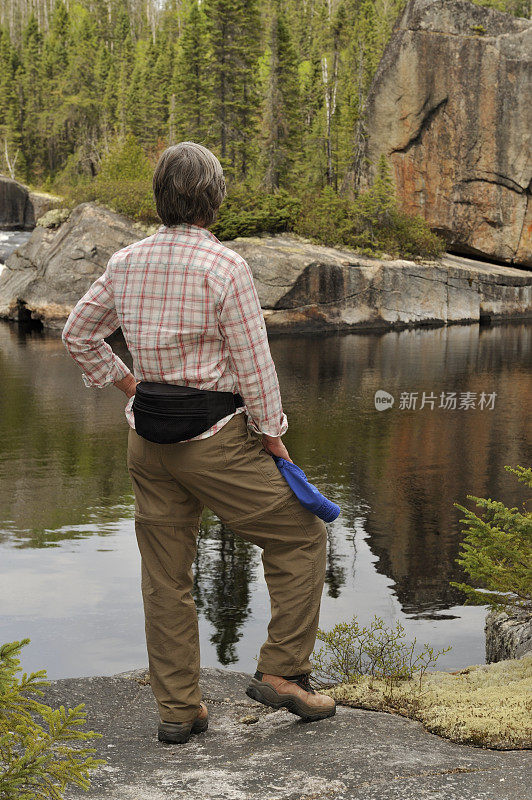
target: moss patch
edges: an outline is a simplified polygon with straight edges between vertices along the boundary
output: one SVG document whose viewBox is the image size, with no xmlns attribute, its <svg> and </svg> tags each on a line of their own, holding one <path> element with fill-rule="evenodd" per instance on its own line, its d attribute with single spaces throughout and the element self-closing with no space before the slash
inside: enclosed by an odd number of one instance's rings
<svg viewBox="0 0 532 800">
<path fill-rule="evenodd" d="M 342 705 L 401 714 L 419 721 L 431 732 L 459 743 L 503 750 L 532 748 L 532 653 L 520 659 L 508 660 L 488 665 L 472 666 L 455 673 L 437 671 L 425 674 L 420 691 L 418 680 L 408 680 L 395 687 L 391 695 L 384 681 L 363 676 L 354 684 L 343 684 L 326 691 Z"/>
<path fill-rule="evenodd" d="M 51 228 L 56 228 L 68 219 L 71 213 L 70 209 L 64 208 L 55 208 L 49 210 L 41 217 L 37 220 L 36 225 L 40 227 Z"/>
</svg>

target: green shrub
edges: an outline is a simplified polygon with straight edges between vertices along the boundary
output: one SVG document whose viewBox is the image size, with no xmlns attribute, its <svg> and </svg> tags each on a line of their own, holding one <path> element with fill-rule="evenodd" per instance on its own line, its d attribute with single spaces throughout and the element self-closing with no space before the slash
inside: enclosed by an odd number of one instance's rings
<svg viewBox="0 0 532 800">
<path fill-rule="evenodd" d="M 462 566 L 475 586 L 462 582 L 451 582 L 451 585 L 466 593 L 466 603 L 488 605 L 496 610 L 515 606 L 532 611 L 532 512 L 526 509 L 525 503 L 521 512 L 517 507 L 509 508 L 499 501 L 467 495 L 483 512 L 478 515 L 458 503 L 453 504 L 467 515 L 460 521 L 468 525 L 457 562 Z M 506 470 L 514 474 L 519 481 L 532 489 L 532 469 L 519 466 L 515 468 L 505 466 Z"/>
<path fill-rule="evenodd" d="M 17 678 L 20 667 L 19 651 L 31 640 L 25 639 L 20 642 L 7 643 L 0 647 L 0 799 L 5 800 L 61 800 L 67 786 L 72 784 L 86 790 L 90 785 L 89 772 L 106 762 L 92 757 L 95 750 L 84 746 L 85 741 L 101 735 L 90 731 L 80 731 L 78 727 L 85 724 L 84 703 L 67 710 L 62 705 L 57 711 L 35 699 L 44 694 L 39 687 L 49 684 L 44 670 Z"/>
<path fill-rule="evenodd" d="M 130 134 L 123 139 L 116 139 L 102 159 L 101 165 L 96 180 L 110 181 L 137 181 L 141 180 L 152 181 L 153 166 L 134 136 Z"/>
<path fill-rule="evenodd" d="M 302 196 L 300 214 L 292 222 L 291 229 L 296 233 L 313 241 L 330 246 L 348 245 L 353 246 L 352 234 L 354 221 L 352 204 L 346 199 L 338 196 L 331 187 L 327 187 L 320 192 L 307 193 Z"/>
<path fill-rule="evenodd" d="M 148 222 L 158 222 L 152 190 L 152 182 L 153 166 L 134 136 L 129 135 L 123 139 L 117 139 L 102 159 L 100 171 L 94 179 L 81 178 L 64 189 L 71 205 L 89 201 L 102 203 L 117 212 L 139 221 Z"/>
<path fill-rule="evenodd" d="M 239 187 L 231 190 L 221 207 L 216 221 L 212 228 L 213 233 L 221 240 L 231 240 L 240 236 L 254 236 L 264 232 L 271 233 L 277 233 L 290 230 L 301 206 L 300 200 L 281 190 L 274 194 L 265 194 L 255 193 L 245 187 Z"/>
<path fill-rule="evenodd" d="M 330 631 L 326 632 L 318 629 L 317 639 L 325 645 L 312 657 L 313 669 L 312 681 L 323 688 L 339 684 L 356 683 L 363 675 L 384 681 L 390 693 L 394 686 L 402 681 L 410 679 L 416 674 L 420 682 L 427 669 L 436 663 L 438 656 L 449 651 L 450 647 L 436 652 L 426 643 L 419 653 L 415 653 L 416 638 L 411 642 L 405 641 L 405 628 L 399 621 L 394 628 L 388 628 L 376 614 L 369 627 L 360 627 L 355 615 L 350 622 L 339 623 Z"/>
<path fill-rule="evenodd" d="M 391 175 L 385 157 L 380 157 L 375 180 L 371 189 L 361 193 L 352 201 L 338 196 L 331 188 L 327 187 L 318 194 L 308 194 L 303 198 L 301 211 L 293 220 L 291 230 L 320 244 L 337 247 L 347 246 L 365 254 L 377 256 L 384 254 L 398 258 L 437 258 L 444 252 L 445 245 L 442 239 L 432 232 L 424 218 L 406 214 L 397 207 Z"/>
<path fill-rule="evenodd" d="M 361 255 L 413 258 L 437 258 L 444 250 L 444 241 L 432 232 L 424 219 L 406 214 L 397 208 L 389 167 L 385 158 L 380 157 L 373 186 L 352 200 L 338 196 L 332 188 L 304 192 L 297 197 L 282 189 L 270 195 L 244 185 L 231 185 L 211 231 L 221 240 L 230 240 L 240 237 L 291 232 L 323 245 L 356 249 Z M 92 201 L 100 202 L 114 210 L 136 220 L 149 223 L 159 223 L 152 192 L 152 165 L 133 135 L 123 140 L 117 140 L 103 159 L 100 171 L 94 180 L 80 179 L 67 187 L 60 187 L 70 204 Z"/>
</svg>

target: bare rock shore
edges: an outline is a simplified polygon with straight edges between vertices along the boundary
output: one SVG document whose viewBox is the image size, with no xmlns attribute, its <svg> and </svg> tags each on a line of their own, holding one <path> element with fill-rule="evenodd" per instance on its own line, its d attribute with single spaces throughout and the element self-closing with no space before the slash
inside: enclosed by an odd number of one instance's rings
<svg viewBox="0 0 532 800">
<path fill-rule="evenodd" d="M 498 320 L 532 318 L 532 271 L 471 260 L 449 254 L 436 261 L 419 263 L 405 260 L 383 260 L 358 256 L 356 252 L 319 246 L 295 236 L 283 235 L 241 238 L 225 243 L 246 258 L 253 272 L 268 330 L 272 333 L 342 330 L 380 330 Z M 61 329 L 71 309 L 95 279 L 102 274 L 112 253 L 148 235 L 149 231 L 125 217 L 93 203 L 83 203 L 74 209 L 68 219 L 55 227 L 37 226 L 26 243 L 11 254 L 0 276 L 0 318 L 30 320 L 49 328 Z"/>
<path fill-rule="evenodd" d="M 146 669 L 115 676 L 56 680 L 46 690 L 43 701 L 55 706 L 86 703 L 88 727 L 104 735 L 94 743 L 100 757 L 107 759 L 107 764 L 94 774 L 89 792 L 72 789 L 67 794 L 69 800 L 88 798 L 95 800 L 214 800 L 406 800 L 411 797 L 426 800 L 529 800 L 532 757 L 527 751 L 497 751 L 459 745 L 426 732 L 421 724 L 396 715 L 339 706 L 335 717 L 308 725 L 283 710 L 274 713 L 248 699 L 244 693 L 249 677 L 243 673 L 217 669 L 203 669 L 200 680 L 210 716 L 209 730 L 183 745 L 168 746 L 157 741 L 157 713 L 150 686 L 143 679 Z"/>
</svg>

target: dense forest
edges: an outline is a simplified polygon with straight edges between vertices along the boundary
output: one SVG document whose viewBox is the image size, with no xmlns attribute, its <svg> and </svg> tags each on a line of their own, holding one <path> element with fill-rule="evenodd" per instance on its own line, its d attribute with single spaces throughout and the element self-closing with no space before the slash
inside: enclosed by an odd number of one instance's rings
<svg viewBox="0 0 532 800">
<path fill-rule="evenodd" d="M 311 190 L 329 189 L 328 199 L 342 192 L 364 136 L 364 109 L 369 86 L 395 20 L 407 0 L 209 0 L 0 0 L 0 170 L 29 184 L 64 193 L 74 187 L 96 190 L 99 175 L 101 199 L 105 199 L 103 176 L 113 179 L 146 180 L 157 155 L 169 144 L 185 139 L 201 142 L 215 151 L 224 166 L 231 194 L 237 197 L 242 188 L 264 197 L 285 190 L 295 197 Z M 521 16 L 530 15 L 530 0 L 482 0 L 481 5 L 490 5 Z M 138 196 L 134 216 L 150 218 L 150 212 L 140 209 L 144 201 Z M 389 183 L 384 162 L 380 173 L 384 187 Z"/>
</svg>

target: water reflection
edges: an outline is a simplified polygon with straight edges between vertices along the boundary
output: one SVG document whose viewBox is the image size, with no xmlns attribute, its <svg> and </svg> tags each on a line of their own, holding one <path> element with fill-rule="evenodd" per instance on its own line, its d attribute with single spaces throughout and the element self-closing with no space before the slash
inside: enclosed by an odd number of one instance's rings
<svg viewBox="0 0 532 800">
<path fill-rule="evenodd" d="M 238 659 L 236 646 L 242 636 L 244 624 L 250 614 L 251 586 L 256 577 L 256 567 L 260 550 L 236 536 L 225 526 L 218 522 L 210 523 L 203 520 L 198 539 L 198 551 L 195 563 L 194 596 L 197 608 L 212 624 L 214 630 L 209 640 L 215 648 L 219 663 L 225 666 L 236 663 Z"/>
<path fill-rule="evenodd" d="M 290 426 L 285 439 L 294 461 L 302 465 L 310 479 L 343 508 L 341 517 L 329 527 L 327 579 L 322 608 L 323 627 L 357 613 L 363 623 L 379 612 L 391 623 L 399 618 L 419 640 L 454 645 L 446 663 L 452 667 L 483 660 L 483 609 L 464 609 L 461 596 L 448 583 L 462 577 L 454 561 L 459 548 L 461 515 L 452 502 L 467 502 L 466 494 L 500 498 L 510 505 L 521 502 L 522 490 L 503 465 L 530 464 L 530 421 L 526 402 L 531 391 L 532 327 L 520 324 L 492 327 L 464 326 L 377 334 L 274 338 L 271 343 Z M 0 637 L 5 642 L 31 633 L 39 647 L 32 668 L 42 665 L 39 654 L 48 652 L 50 675 L 111 673 L 145 661 L 133 520 L 133 496 L 126 466 L 127 426 L 123 413 L 125 398 L 115 390 L 85 389 L 77 366 L 68 358 L 58 335 L 21 331 L 14 325 L 3 323 L 0 328 L 0 603 L 4 611 Z M 199 611 L 203 663 L 233 665 L 248 669 L 262 642 L 270 608 L 258 549 L 236 537 L 207 511 L 199 535 L 195 574 L 195 596 Z M 400 392 L 496 392 L 495 410 L 400 409 Z M 100 567 L 122 552 L 128 552 L 129 581 L 123 576 L 120 600 L 113 600 L 112 574 Z M 81 594 L 62 608 L 60 588 L 66 557 Z M 124 659 L 104 651 L 116 604 L 130 626 L 117 623 L 115 636 Z M 381 388 L 396 398 L 392 410 L 376 411 L 374 395 Z M 17 613 L 5 593 L 18 589 L 24 595 L 23 612 Z M 114 336 L 113 345 L 127 364 L 131 362 L 122 340 Z M 97 598 L 98 573 L 110 601 L 104 605 Z M 93 576 L 90 592 L 82 589 L 88 572 Z M 78 648 L 78 662 L 70 651 Z M 68 628 L 68 637 L 57 633 Z"/>
<path fill-rule="evenodd" d="M 504 498 L 509 505 L 520 500 L 523 494 L 515 479 L 502 468 L 506 464 L 530 463 L 530 416 L 526 400 L 531 396 L 531 327 L 519 325 L 498 327 L 456 326 L 428 331 L 417 330 L 374 336 L 354 336 L 298 340 L 294 347 L 284 347 L 282 342 L 272 343 L 286 400 L 298 412 L 290 417 L 291 439 L 303 464 L 312 464 L 315 478 L 343 508 L 343 520 L 353 525 L 353 516 L 363 513 L 372 551 L 378 556 L 377 571 L 393 578 L 395 591 L 405 613 L 426 616 L 460 602 L 460 594 L 448 584 L 460 574 L 454 562 L 459 546 L 460 512 L 453 507 L 453 501 L 466 502 L 466 494 Z M 494 410 L 425 408 L 399 411 L 398 403 L 401 392 L 428 393 L 469 392 L 496 392 Z M 393 410 L 376 412 L 373 397 L 382 388 L 396 398 Z M 319 420 L 307 436 L 304 429 L 307 420 Z"/>
</svg>

